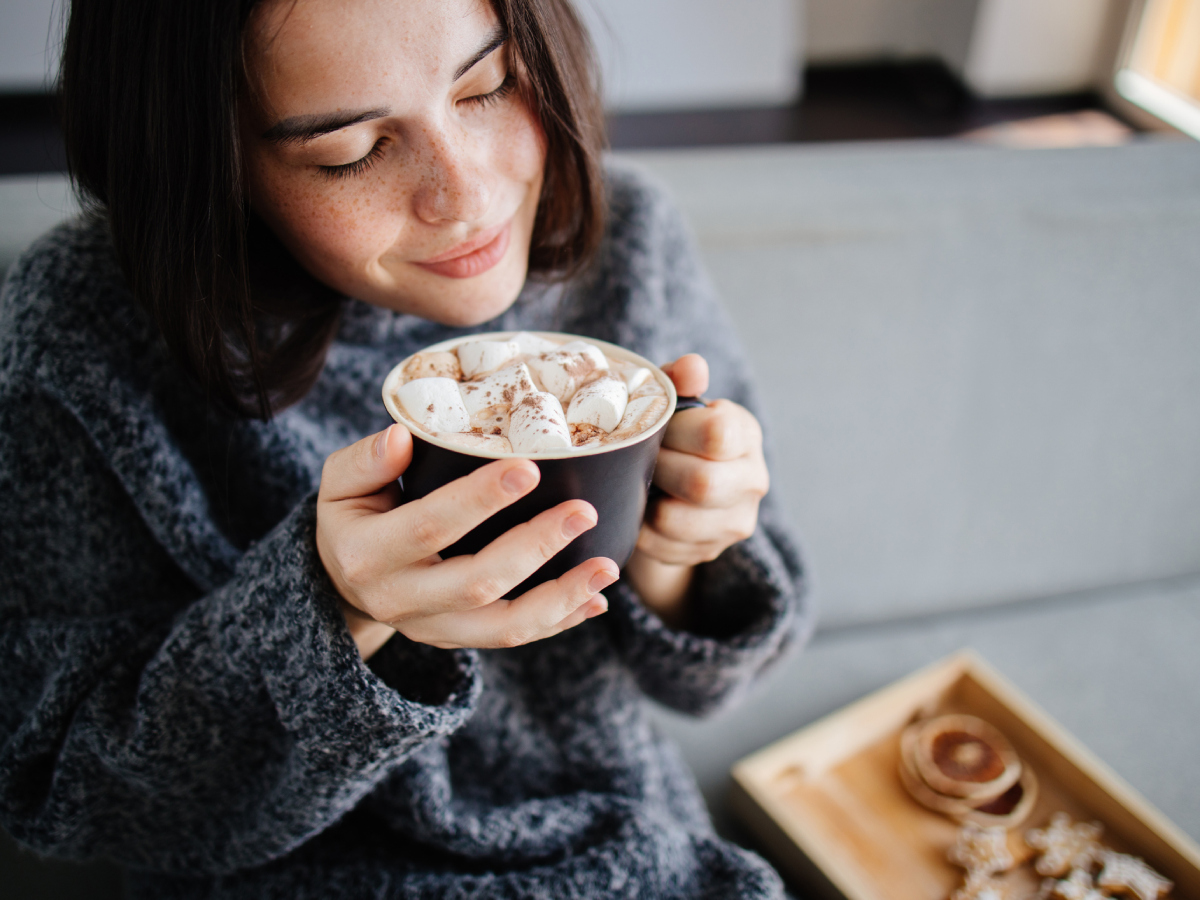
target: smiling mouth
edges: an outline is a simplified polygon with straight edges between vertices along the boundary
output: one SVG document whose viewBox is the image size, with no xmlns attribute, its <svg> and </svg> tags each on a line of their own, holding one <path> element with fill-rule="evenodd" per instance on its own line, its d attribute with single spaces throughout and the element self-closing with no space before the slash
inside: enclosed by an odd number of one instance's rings
<svg viewBox="0 0 1200 900">
<path fill-rule="evenodd" d="M 446 252 L 414 264 L 425 270 L 441 276 L 453 278 L 469 278 L 486 272 L 500 262 L 508 248 L 511 232 L 512 221 L 510 220 L 497 228 L 490 229 Z"/>
</svg>

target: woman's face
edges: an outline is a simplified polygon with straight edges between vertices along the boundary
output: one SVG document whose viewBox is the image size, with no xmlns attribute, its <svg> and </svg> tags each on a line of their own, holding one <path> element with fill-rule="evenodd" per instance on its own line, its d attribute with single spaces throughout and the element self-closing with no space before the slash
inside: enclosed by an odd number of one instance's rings
<svg viewBox="0 0 1200 900">
<path fill-rule="evenodd" d="M 510 307 L 525 281 L 532 230 L 542 183 L 545 143 L 540 126 L 517 88 L 518 68 L 487 0 L 266 0 L 249 22 L 246 51 L 250 90 L 240 131 L 254 208 L 307 270 L 335 290 L 383 307 L 451 325 L 479 324 Z"/>
</svg>

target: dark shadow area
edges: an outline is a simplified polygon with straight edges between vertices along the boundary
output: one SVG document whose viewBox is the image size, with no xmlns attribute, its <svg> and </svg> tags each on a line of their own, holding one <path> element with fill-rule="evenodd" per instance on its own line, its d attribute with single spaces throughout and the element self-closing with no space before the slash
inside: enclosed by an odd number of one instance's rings
<svg viewBox="0 0 1200 900">
<path fill-rule="evenodd" d="M 624 149 L 776 143 L 945 138 L 985 126 L 1039 116 L 1086 110 L 1107 110 L 1098 94 L 1089 93 L 1006 100 L 987 100 L 975 97 L 945 65 L 933 59 L 810 68 L 806 70 L 803 98 L 794 106 L 620 114 L 609 118 L 610 138 L 613 148 Z"/>
<path fill-rule="evenodd" d="M 0 94 L 0 175 L 14 175 L 66 171 L 66 159 L 53 96 L 45 93 Z"/>
<path fill-rule="evenodd" d="M 76 900 L 81 897 L 90 900 L 116 900 L 123 895 L 123 874 L 115 864 L 104 861 L 81 863 L 45 860 L 19 847 L 7 833 L 0 829 L 0 900 Z"/>
</svg>

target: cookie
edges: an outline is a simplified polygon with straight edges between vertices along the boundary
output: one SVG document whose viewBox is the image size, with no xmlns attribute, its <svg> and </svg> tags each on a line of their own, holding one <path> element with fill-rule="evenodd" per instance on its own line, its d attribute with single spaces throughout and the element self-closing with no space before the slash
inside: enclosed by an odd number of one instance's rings
<svg viewBox="0 0 1200 900">
<path fill-rule="evenodd" d="M 1012 868 L 1015 861 L 1007 846 L 1007 831 L 1001 827 L 984 828 L 972 823 L 967 823 L 960 829 L 956 843 L 948 853 L 949 860 L 967 870 L 967 878 L 968 882 L 981 876 L 1004 872 Z"/>
<path fill-rule="evenodd" d="M 1102 850 L 1097 841 L 1104 828 L 1098 823 L 1074 823 L 1066 813 L 1059 812 L 1053 816 L 1049 826 L 1043 829 L 1030 829 L 1025 836 L 1026 843 L 1041 854 L 1035 865 L 1035 870 L 1041 875 L 1061 877 L 1073 869 L 1089 870 L 1098 859 Z"/>
<path fill-rule="evenodd" d="M 1131 894 L 1141 900 L 1157 900 L 1167 894 L 1174 884 L 1160 875 L 1140 858 L 1105 850 L 1099 855 L 1102 868 L 1096 883 L 1100 888 L 1124 894 Z"/>
<path fill-rule="evenodd" d="M 968 804 L 960 798 L 942 795 L 927 785 L 921 777 L 916 764 L 917 740 L 920 728 L 919 723 L 906 729 L 901 733 L 899 772 L 902 783 L 908 792 L 923 806 L 934 811 L 956 818 L 969 810 Z"/>
<path fill-rule="evenodd" d="M 1038 795 L 1038 782 L 1031 768 L 1023 765 L 1019 781 L 998 797 L 986 800 L 970 800 L 941 794 L 925 783 L 918 770 L 916 760 L 918 740 L 923 723 L 916 723 L 903 731 L 900 738 L 899 773 L 903 786 L 916 801 L 927 808 L 955 819 L 961 823 L 969 821 L 984 827 L 1000 826 L 1012 829 L 1022 824 L 1032 811 Z"/>
<path fill-rule="evenodd" d="M 1008 739 L 995 728 L 977 717 L 966 715 L 944 715 L 919 723 L 916 739 L 915 763 L 922 780 L 938 793 L 967 800 L 986 803 L 999 797 L 1017 782 L 1021 773 L 1021 761 Z"/>
<path fill-rule="evenodd" d="M 1011 893 L 1004 884 L 989 874 L 981 874 L 973 875 L 969 874 L 964 884 L 951 895 L 950 900 L 1010 900 Z"/>
<path fill-rule="evenodd" d="M 984 827 L 1002 827 L 1006 829 L 1016 828 L 1024 822 L 1032 812 L 1038 796 L 1038 781 L 1032 769 L 1027 765 L 1023 765 L 1019 780 L 1003 794 L 994 800 L 978 805 L 972 804 L 955 817 L 962 822 L 971 822 Z"/>
<path fill-rule="evenodd" d="M 1106 895 L 1097 890 L 1089 872 L 1082 869 L 1073 869 L 1068 878 L 1064 880 L 1046 879 L 1038 896 L 1055 900 L 1107 900 Z"/>
</svg>

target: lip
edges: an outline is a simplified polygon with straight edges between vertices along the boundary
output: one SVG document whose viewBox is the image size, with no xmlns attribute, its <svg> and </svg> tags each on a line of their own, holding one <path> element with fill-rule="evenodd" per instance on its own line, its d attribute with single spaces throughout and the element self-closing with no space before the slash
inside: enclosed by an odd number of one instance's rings
<svg viewBox="0 0 1200 900">
<path fill-rule="evenodd" d="M 511 234 L 511 220 L 486 230 L 446 252 L 413 264 L 435 274 L 453 278 L 466 278 L 473 277 L 489 270 L 499 263 L 507 250 Z"/>
</svg>

